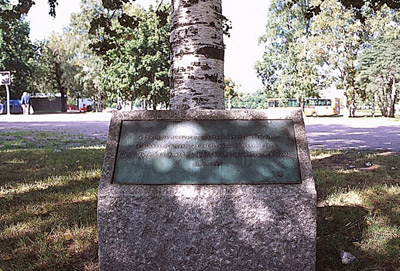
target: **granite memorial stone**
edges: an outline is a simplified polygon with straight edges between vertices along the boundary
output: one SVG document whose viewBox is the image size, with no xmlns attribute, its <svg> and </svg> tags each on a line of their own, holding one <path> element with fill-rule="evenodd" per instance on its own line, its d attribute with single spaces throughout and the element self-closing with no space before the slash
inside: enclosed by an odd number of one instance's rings
<svg viewBox="0 0 400 271">
<path fill-rule="evenodd" d="M 231 110 L 145 111 L 115 112 L 112 117 L 99 191 L 98 208 L 99 255 L 100 271 L 113 270 L 315 270 L 316 214 L 316 194 L 302 114 L 300 110 L 278 110 Z"/>
</svg>

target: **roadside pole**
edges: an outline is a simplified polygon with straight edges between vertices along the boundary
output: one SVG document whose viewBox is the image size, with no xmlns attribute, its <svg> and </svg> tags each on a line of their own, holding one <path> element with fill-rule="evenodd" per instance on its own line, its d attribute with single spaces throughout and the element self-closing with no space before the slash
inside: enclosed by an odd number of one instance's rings
<svg viewBox="0 0 400 271">
<path fill-rule="evenodd" d="M 10 112 L 10 94 L 9 90 L 8 85 L 5 85 L 7 94 L 7 115 L 8 115 L 12 114 Z"/>
<path fill-rule="evenodd" d="M 10 85 L 10 71 L 0 71 L 0 85 L 5 85 L 7 94 L 7 115 L 10 115 L 10 94 L 8 85 Z"/>
</svg>

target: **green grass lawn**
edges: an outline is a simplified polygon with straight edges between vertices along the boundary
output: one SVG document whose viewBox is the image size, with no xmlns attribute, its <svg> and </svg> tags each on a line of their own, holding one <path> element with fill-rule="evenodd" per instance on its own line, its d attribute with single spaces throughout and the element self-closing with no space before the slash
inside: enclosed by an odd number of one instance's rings
<svg viewBox="0 0 400 271">
<path fill-rule="evenodd" d="M 317 270 L 400 270 L 400 153 L 384 152 L 366 152 L 320 151 L 312 153 L 314 173 L 318 195 L 317 252 Z M 359 259 L 349 266 L 342 265 L 338 258 L 340 249 L 350 252 Z"/>
<path fill-rule="evenodd" d="M 105 148 L 103 142 L 65 134 L 30 132 L 0 133 L 0 270 L 97 270 L 97 237 L 96 216 L 97 190 Z"/>
<path fill-rule="evenodd" d="M 31 132 L 0 132 L 0 271 L 37 270 L 98 270 L 96 214 L 97 190 L 105 148 L 105 142 L 66 134 Z M 325 151 L 312 151 L 313 165 L 318 194 L 317 270 L 400 270 L 400 153 Z M 349 251 L 358 258 L 350 265 L 342 265 L 339 255 L 340 250 Z M 368 162 L 372 164 L 368 167 L 364 164 Z"/>
</svg>

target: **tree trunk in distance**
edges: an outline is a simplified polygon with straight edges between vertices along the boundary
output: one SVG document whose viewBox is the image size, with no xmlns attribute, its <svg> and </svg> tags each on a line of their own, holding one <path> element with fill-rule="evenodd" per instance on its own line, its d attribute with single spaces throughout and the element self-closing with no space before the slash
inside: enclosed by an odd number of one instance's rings
<svg viewBox="0 0 400 271">
<path fill-rule="evenodd" d="M 395 118 L 395 108 L 397 97 L 396 81 L 394 77 L 393 79 L 392 86 L 392 93 L 391 97 L 390 110 L 389 117 L 391 118 Z"/>
<path fill-rule="evenodd" d="M 64 90 L 63 90 L 59 93 L 61 93 L 61 112 L 67 112 L 67 95 L 66 95 Z"/>
<path fill-rule="evenodd" d="M 356 109 L 355 93 L 352 93 L 351 100 L 351 101 L 349 105 L 349 117 L 355 117 L 355 113 L 357 108 Z"/>
<path fill-rule="evenodd" d="M 141 104 L 141 109 L 143 110 L 147 110 L 147 105 L 148 107 L 147 100 L 146 98 L 143 98 Z"/>
<path fill-rule="evenodd" d="M 99 89 L 97 93 L 97 112 L 102 112 L 101 99 L 101 90 Z"/>
<path fill-rule="evenodd" d="M 222 9 L 221 0 L 205 0 L 201 1 L 189 0 L 172 0 L 171 31 L 171 56 L 170 83 L 171 91 L 170 104 L 172 110 L 185 110 L 194 108 L 205 109 L 224 109 L 224 51 L 222 21 Z"/>
<path fill-rule="evenodd" d="M 228 97 L 228 110 L 231 110 L 232 108 L 232 97 Z"/>
<path fill-rule="evenodd" d="M 375 118 L 376 108 L 375 109 L 376 104 L 375 106 L 376 102 L 376 97 L 375 99 L 376 94 L 374 93 L 372 105 L 372 111 L 371 113 L 373 118 Z"/>
<path fill-rule="evenodd" d="M 379 97 L 378 95 L 379 104 L 381 111 L 383 117 L 387 117 L 388 116 L 387 111 L 387 98 L 386 100 L 385 95 L 380 95 Z"/>
</svg>

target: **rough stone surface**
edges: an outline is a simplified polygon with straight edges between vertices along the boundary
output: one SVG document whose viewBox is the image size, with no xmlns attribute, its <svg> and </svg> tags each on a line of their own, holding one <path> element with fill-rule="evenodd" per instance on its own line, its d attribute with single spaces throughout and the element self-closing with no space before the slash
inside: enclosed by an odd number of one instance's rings
<svg viewBox="0 0 400 271">
<path fill-rule="evenodd" d="M 114 114 L 111 121 L 106 153 L 99 190 L 98 209 L 99 250 L 100 270 L 280 270 L 315 270 L 316 232 L 316 194 L 302 114 L 300 110 L 236 110 L 230 111 L 212 110 L 190 111 L 144 111 Z M 117 185 L 111 183 L 121 120 L 148 120 L 161 119 L 177 120 L 194 119 L 293 119 L 301 169 L 302 183 L 293 185 Z"/>
</svg>

